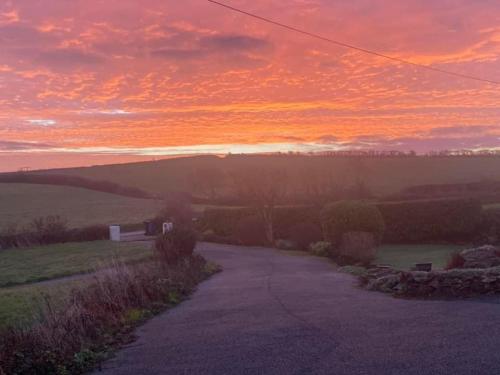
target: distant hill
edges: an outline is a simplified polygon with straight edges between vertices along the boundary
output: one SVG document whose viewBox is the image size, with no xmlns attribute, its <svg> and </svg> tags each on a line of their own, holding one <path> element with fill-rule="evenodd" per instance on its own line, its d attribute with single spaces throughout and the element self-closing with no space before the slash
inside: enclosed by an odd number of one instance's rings
<svg viewBox="0 0 500 375">
<path fill-rule="evenodd" d="M 134 224 L 153 217 L 162 209 L 162 203 L 151 199 L 142 199 L 125 197 L 113 194 L 98 192 L 86 189 L 73 187 L 29 184 L 0 183 L 0 230 L 11 224 L 25 225 L 29 223 L 35 218 L 43 216 L 58 215 L 68 220 L 68 224 L 72 227 L 77 227 L 98 224 Z"/>
<path fill-rule="evenodd" d="M 445 156 L 439 157 L 417 156 L 393 157 L 352 157 L 330 156 L 280 155 L 231 155 L 226 157 L 206 156 L 188 157 L 135 163 L 52 170 L 37 173 L 61 174 L 114 182 L 122 186 L 138 188 L 154 195 L 164 195 L 170 192 L 185 192 L 200 195 L 200 188 L 192 176 L 201 170 L 228 173 L 249 166 L 271 166 L 287 170 L 294 181 L 301 181 L 300 174 L 312 170 L 318 170 L 332 176 L 332 181 L 340 185 L 351 184 L 361 178 L 373 193 L 378 196 L 393 194 L 413 186 L 435 184 L 456 184 L 478 182 L 485 180 L 500 180 L 500 156 Z"/>
</svg>

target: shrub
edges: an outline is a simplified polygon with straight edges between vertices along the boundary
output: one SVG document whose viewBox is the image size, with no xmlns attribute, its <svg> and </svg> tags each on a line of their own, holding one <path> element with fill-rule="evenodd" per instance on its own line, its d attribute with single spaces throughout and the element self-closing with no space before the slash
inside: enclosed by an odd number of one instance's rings
<svg viewBox="0 0 500 375">
<path fill-rule="evenodd" d="M 292 241 L 284 239 L 279 239 L 275 241 L 275 246 L 277 249 L 284 250 L 297 250 L 297 244 Z"/>
<path fill-rule="evenodd" d="M 321 241 L 323 238 L 320 226 L 309 222 L 297 224 L 291 228 L 289 237 L 292 242 L 295 243 L 300 250 L 307 250 L 312 243 Z"/>
<path fill-rule="evenodd" d="M 160 260 L 169 265 L 177 265 L 182 260 L 193 255 L 197 240 L 196 233 L 193 229 L 183 227 L 176 225 L 171 231 L 157 237 L 155 244 L 155 249 Z"/>
<path fill-rule="evenodd" d="M 339 265 L 353 265 L 360 264 L 366 266 L 370 264 L 375 260 L 376 254 L 376 243 L 374 235 L 372 233 L 364 232 L 347 232 L 342 235 L 340 245 L 337 250 L 332 253 L 332 256 Z"/>
<path fill-rule="evenodd" d="M 339 245 L 344 234 L 350 232 L 365 232 L 372 233 L 376 240 L 380 240 L 384 230 L 384 221 L 377 207 L 371 204 L 355 201 L 343 201 L 327 205 L 321 212 L 321 216 L 324 233 L 326 238 L 334 244 Z"/>
<path fill-rule="evenodd" d="M 449 260 L 445 268 L 447 270 L 460 268 L 464 268 L 463 267 L 465 263 L 465 259 L 461 256 L 459 251 L 457 251 L 452 254 L 451 255 Z"/>
<path fill-rule="evenodd" d="M 88 226 L 86 227 L 69 230 L 67 236 L 67 242 L 83 242 L 101 240 L 105 240 L 109 238 L 109 227 L 104 225 L 94 225 L 92 226 Z"/>
<path fill-rule="evenodd" d="M 314 255 L 319 256 L 326 257 L 330 256 L 331 253 L 333 248 L 331 243 L 329 242 L 323 241 L 320 241 L 310 244 L 309 251 Z"/>
<path fill-rule="evenodd" d="M 422 243 L 436 241 L 459 242 L 467 242 L 472 241 L 480 229 L 482 207 L 478 200 L 446 199 L 447 200 L 416 201 L 385 203 L 377 205 L 387 226 L 384 235 L 384 242 L 393 243 Z"/>
<path fill-rule="evenodd" d="M 240 244 L 248 246 L 263 246 L 267 244 L 264 225 L 263 221 L 258 214 L 242 218 L 237 224 L 234 235 L 235 238 Z"/>
<path fill-rule="evenodd" d="M 34 242 L 38 244 L 50 244 L 57 243 L 66 242 L 68 237 L 68 232 L 67 221 L 63 219 L 59 216 L 48 216 L 44 217 L 35 218 L 30 225 L 30 233 L 32 237 Z"/>
</svg>

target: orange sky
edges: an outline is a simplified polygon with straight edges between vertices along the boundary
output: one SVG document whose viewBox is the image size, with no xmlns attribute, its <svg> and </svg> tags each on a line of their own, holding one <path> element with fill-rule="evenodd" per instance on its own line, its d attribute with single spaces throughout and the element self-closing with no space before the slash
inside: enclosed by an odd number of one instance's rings
<svg viewBox="0 0 500 375">
<path fill-rule="evenodd" d="M 236 14 L 202 0 L 70 0 L 5 0 L 0 3 L 0 170 L 15 170 L 22 166 L 35 168 L 123 161 L 181 154 L 302 150 L 309 151 L 361 147 L 365 148 L 414 150 L 500 148 L 500 87 L 426 71 L 328 44 Z M 280 1 L 258 0 L 227 0 L 228 4 L 360 47 L 457 72 L 500 81 L 500 2 L 496 0 L 406 0 L 300 0 Z"/>
</svg>

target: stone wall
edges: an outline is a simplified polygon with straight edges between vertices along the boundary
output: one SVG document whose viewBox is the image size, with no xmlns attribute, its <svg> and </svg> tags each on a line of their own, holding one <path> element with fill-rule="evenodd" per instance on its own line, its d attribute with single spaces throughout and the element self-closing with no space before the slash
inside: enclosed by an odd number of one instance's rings
<svg viewBox="0 0 500 375">
<path fill-rule="evenodd" d="M 500 267 L 496 267 L 477 269 L 458 269 L 426 272 L 418 271 L 400 271 L 387 267 L 378 267 L 369 270 L 360 278 L 363 286 L 370 290 L 375 290 L 399 296 L 416 297 L 465 297 L 477 295 L 500 293 Z"/>
</svg>

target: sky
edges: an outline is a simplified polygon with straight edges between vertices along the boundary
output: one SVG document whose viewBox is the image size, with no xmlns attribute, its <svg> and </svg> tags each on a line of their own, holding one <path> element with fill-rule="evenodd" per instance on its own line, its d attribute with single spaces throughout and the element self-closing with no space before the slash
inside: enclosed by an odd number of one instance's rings
<svg viewBox="0 0 500 375">
<path fill-rule="evenodd" d="M 500 149 L 500 86 L 437 73 L 330 44 L 241 15 L 202 0 L 2 0 L 0 4 L 0 172 L 27 167 L 32 169 L 146 160 L 177 155 L 299 151 L 303 152 L 351 149 L 412 150 L 419 152 L 448 149 Z M 366 49 L 446 70 L 500 81 L 500 2 L 496 0 L 405 0 L 295 0 L 281 1 L 259 0 L 223 0 L 228 4 L 283 23 Z"/>
</svg>

